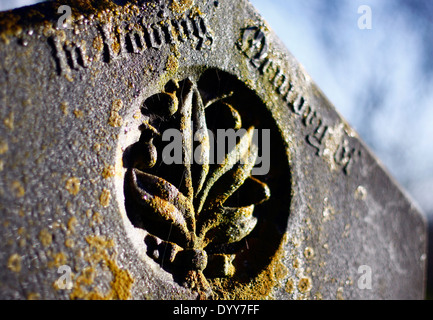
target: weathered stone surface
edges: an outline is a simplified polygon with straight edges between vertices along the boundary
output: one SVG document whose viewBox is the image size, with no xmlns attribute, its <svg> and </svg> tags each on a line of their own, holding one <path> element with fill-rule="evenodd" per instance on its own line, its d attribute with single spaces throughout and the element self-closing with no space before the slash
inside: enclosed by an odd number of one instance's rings
<svg viewBox="0 0 433 320">
<path fill-rule="evenodd" d="M 0 176 L 0 265 L 0 297 L 4 299 L 97 299 L 192 299 L 199 298 L 232 299 L 422 299 L 424 294 L 426 251 L 426 223 L 422 215 L 350 127 L 338 114 L 305 72 L 247 1 L 131 1 L 122 5 L 109 2 L 53 2 L 0 14 Z M 263 175 L 251 176 L 251 166 L 185 164 L 169 166 L 162 161 L 163 131 L 170 128 L 181 130 L 185 152 L 193 134 L 206 127 L 213 132 L 226 128 L 270 130 L 270 143 L 246 154 L 253 144 L 246 134 L 236 148 L 244 156 L 269 157 L 270 171 Z M 59 5 L 69 5 L 72 10 L 72 22 L 64 28 L 58 28 Z M 210 138 L 203 134 L 198 141 L 203 147 Z M 206 159 L 206 148 L 199 154 Z"/>
</svg>

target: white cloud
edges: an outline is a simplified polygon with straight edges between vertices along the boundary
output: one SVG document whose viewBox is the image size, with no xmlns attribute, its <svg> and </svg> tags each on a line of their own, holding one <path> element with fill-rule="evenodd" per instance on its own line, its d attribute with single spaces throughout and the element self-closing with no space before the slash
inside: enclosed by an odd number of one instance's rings
<svg viewBox="0 0 433 320">
<path fill-rule="evenodd" d="M 1 0 L 0 3 L 0 11 L 4 11 L 12 9 L 30 5 L 44 1 L 45 0 Z"/>
</svg>

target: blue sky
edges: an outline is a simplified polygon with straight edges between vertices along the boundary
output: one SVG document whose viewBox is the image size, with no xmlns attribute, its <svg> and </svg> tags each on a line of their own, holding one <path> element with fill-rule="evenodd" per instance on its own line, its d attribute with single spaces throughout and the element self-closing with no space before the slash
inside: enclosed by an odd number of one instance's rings
<svg viewBox="0 0 433 320">
<path fill-rule="evenodd" d="M 30 5 L 39 2 L 43 2 L 40 0 L 0 0 L 0 11 L 7 10 L 23 6 L 28 5 Z"/>
<path fill-rule="evenodd" d="M 420 206 L 433 218 L 433 92 L 433 38 L 433 1 L 429 0 L 250 0 L 293 54 L 300 62 L 341 114 L 355 129 L 397 180 L 405 187 Z M 361 30 L 358 26 L 358 21 L 361 16 L 357 9 L 362 5 L 367 5 L 371 8 L 372 18 L 372 28 Z M 37 2 L 37 0 L 0 0 L 0 11 Z"/>
<path fill-rule="evenodd" d="M 433 1 L 425 0 L 302 0 L 250 0 L 285 44 L 347 121 L 351 124 L 393 175 L 408 191 L 425 212 L 433 217 L 433 106 L 432 43 L 433 28 L 431 17 L 433 13 Z M 357 10 L 362 4 L 371 7 L 372 19 L 371 29 L 359 29 L 358 22 L 362 15 Z"/>
</svg>

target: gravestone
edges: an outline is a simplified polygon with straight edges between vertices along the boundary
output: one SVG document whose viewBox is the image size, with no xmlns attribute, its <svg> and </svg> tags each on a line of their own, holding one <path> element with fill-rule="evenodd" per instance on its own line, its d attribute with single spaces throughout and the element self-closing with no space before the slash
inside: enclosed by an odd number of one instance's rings
<svg viewBox="0 0 433 320">
<path fill-rule="evenodd" d="M 424 297 L 426 253 L 426 223 L 423 215 L 344 120 L 248 1 L 196 1 L 192 0 L 138 1 L 65 1 L 44 3 L 0 14 L 0 213 L 0 299 L 420 299 Z M 223 144 L 232 138 L 232 148 Z"/>
</svg>

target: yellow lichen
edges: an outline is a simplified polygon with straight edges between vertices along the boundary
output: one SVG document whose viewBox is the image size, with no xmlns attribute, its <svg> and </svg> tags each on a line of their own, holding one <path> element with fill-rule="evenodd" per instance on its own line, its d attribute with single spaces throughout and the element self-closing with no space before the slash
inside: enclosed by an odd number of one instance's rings
<svg viewBox="0 0 433 320">
<path fill-rule="evenodd" d="M 66 181 L 66 185 L 65 187 L 69 193 L 73 195 L 77 195 L 80 189 L 80 181 L 79 179 L 75 177 L 71 177 Z"/>
<path fill-rule="evenodd" d="M 112 111 L 118 112 L 119 111 L 123 108 L 123 103 L 121 99 L 117 99 L 113 101 L 112 107 Z"/>
<path fill-rule="evenodd" d="M 343 287 L 339 287 L 337 290 L 336 297 L 337 300 L 344 300 L 344 295 L 343 297 L 344 289 Z"/>
<path fill-rule="evenodd" d="M 192 19 L 196 17 L 197 16 L 202 16 L 203 14 L 203 12 L 197 7 L 193 7 L 189 16 Z"/>
<path fill-rule="evenodd" d="M 136 119 L 140 119 L 142 115 L 141 110 L 138 110 L 134 113 L 133 118 Z"/>
<path fill-rule="evenodd" d="M 304 253 L 304 257 L 307 259 L 312 259 L 314 256 L 314 249 L 310 247 L 306 247 L 308 248 L 305 248 Z"/>
<path fill-rule="evenodd" d="M 68 222 L 67 224 L 68 228 L 68 231 L 72 233 L 76 232 L 75 231 L 75 227 L 77 223 L 77 221 L 76 217 L 71 217 Z"/>
<path fill-rule="evenodd" d="M 181 14 L 190 9 L 193 4 L 193 0 L 173 0 L 172 4 L 171 5 L 171 9 L 174 13 L 179 14 Z"/>
<path fill-rule="evenodd" d="M 99 199 L 101 206 L 106 207 L 108 206 L 110 201 L 111 195 L 110 191 L 108 189 L 104 189 L 101 194 Z"/>
<path fill-rule="evenodd" d="M 123 118 L 119 115 L 119 113 L 115 111 L 111 111 L 110 114 L 108 121 L 108 124 L 113 127 L 118 127 L 122 126 L 123 122 Z"/>
<path fill-rule="evenodd" d="M 117 41 L 113 41 L 113 43 L 111 45 L 113 51 L 116 55 L 119 54 L 121 47 L 120 43 Z"/>
<path fill-rule="evenodd" d="M 13 254 L 9 257 L 7 265 L 8 269 L 9 269 L 14 272 L 18 272 L 17 273 L 21 271 L 21 256 L 15 253 L 16 254 Z"/>
<path fill-rule="evenodd" d="M 276 261 L 275 264 L 274 271 L 273 269 L 274 273 L 276 279 L 281 279 L 285 278 L 289 271 L 287 267 L 280 261 Z"/>
<path fill-rule="evenodd" d="M 292 263 L 293 268 L 296 269 L 300 268 L 301 264 L 300 260 L 298 258 L 294 258 L 293 262 Z"/>
<path fill-rule="evenodd" d="M 24 247 L 26 246 L 26 239 L 22 238 L 24 239 L 19 239 L 19 243 L 18 241 L 19 246 L 23 248 Z"/>
<path fill-rule="evenodd" d="M 17 233 L 19 236 L 18 243 L 20 247 L 25 247 L 26 243 L 25 232 L 26 232 L 24 227 L 20 227 L 17 231 Z"/>
<path fill-rule="evenodd" d="M 4 120 L 4 122 L 5 126 L 9 128 L 11 130 L 15 129 L 14 128 L 14 114 L 12 111 Z"/>
<path fill-rule="evenodd" d="M 25 194 L 25 190 L 21 183 L 18 181 L 13 181 L 11 187 L 11 189 L 16 198 L 20 198 L 24 196 Z"/>
<path fill-rule="evenodd" d="M 115 176 L 115 167 L 112 165 L 107 165 L 103 170 L 102 175 L 104 179 L 106 179 L 111 178 Z"/>
<path fill-rule="evenodd" d="M 125 300 L 131 298 L 131 290 L 134 280 L 128 270 L 120 269 L 115 260 L 115 254 L 111 255 L 109 254 L 109 250 L 114 248 L 114 241 L 98 236 L 87 236 L 86 240 L 89 246 L 86 251 L 86 259 L 91 266 L 84 268 L 82 272 L 76 277 L 70 296 L 71 299 L 104 300 Z M 98 266 L 105 265 L 111 273 L 113 278 L 110 283 L 110 290 L 106 293 L 102 293 L 97 289 L 90 290 L 86 287 L 91 286 L 94 284 Z"/>
<path fill-rule="evenodd" d="M 53 255 L 53 261 L 49 261 L 48 263 L 48 267 L 52 268 L 53 267 L 59 267 L 66 264 L 67 260 L 67 257 L 65 253 L 61 252 L 60 252 Z"/>
<path fill-rule="evenodd" d="M 27 300 L 37 300 L 41 299 L 41 297 L 39 293 L 36 293 L 32 292 L 27 295 Z"/>
<path fill-rule="evenodd" d="M 295 284 L 294 286 L 294 281 L 291 277 L 290 279 L 288 279 L 286 283 L 285 290 L 287 293 L 292 294 L 294 292 Z"/>
<path fill-rule="evenodd" d="M 287 239 L 285 234 L 277 250 L 271 259 L 269 265 L 258 273 L 259 274 L 248 282 L 238 281 L 228 278 L 219 278 L 210 280 L 213 291 L 219 295 L 214 298 L 226 300 L 229 299 L 246 300 L 254 300 L 267 299 L 271 298 L 272 291 L 287 274 L 288 270 L 281 261 L 285 253 L 283 246 Z"/>
<path fill-rule="evenodd" d="M 97 153 L 99 153 L 101 149 L 101 144 L 99 143 L 95 143 L 93 147 L 93 150 Z"/>
<path fill-rule="evenodd" d="M 82 118 L 83 116 L 83 111 L 77 109 L 76 108 L 73 112 L 76 118 Z"/>
<path fill-rule="evenodd" d="M 60 104 L 60 108 L 64 115 L 67 115 L 68 113 L 68 106 L 67 102 L 63 102 Z"/>
<path fill-rule="evenodd" d="M 102 223 L 102 218 L 100 213 L 98 212 L 94 212 L 93 216 L 92 214 L 92 219 L 94 222 L 99 224 Z"/>
<path fill-rule="evenodd" d="M 74 240 L 69 238 L 65 240 L 65 246 L 69 248 L 73 248 L 75 244 Z"/>
<path fill-rule="evenodd" d="M 170 55 L 167 60 L 166 65 L 165 67 L 166 71 L 170 72 L 174 72 L 179 68 L 179 64 L 178 59 L 175 55 Z"/>
<path fill-rule="evenodd" d="M 52 242 L 52 234 L 46 229 L 42 229 L 39 234 L 39 239 L 43 246 L 49 246 Z"/>
<path fill-rule="evenodd" d="M 74 79 L 73 75 L 69 74 L 70 73 L 66 73 L 64 76 L 67 81 L 72 82 L 74 81 Z"/>
<path fill-rule="evenodd" d="M 103 40 L 101 36 L 97 36 L 93 41 L 93 45 L 92 43 L 94 49 L 100 52 L 103 50 L 104 44 Z"/>
<path fill-rule="evenodd" d="M 311 278 L 307 277 L 304 277 L 300 279 L 298 283 L 298 290 L 302 293 L 308 293 L 312 288 L 312 282 Z"/>
<path fill-rule="evenodd" d="M 5 141 L 0 141 L 0 155 L 6 153 L 9 149 L 8 143 Z"/>
</svg>

